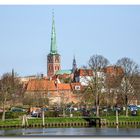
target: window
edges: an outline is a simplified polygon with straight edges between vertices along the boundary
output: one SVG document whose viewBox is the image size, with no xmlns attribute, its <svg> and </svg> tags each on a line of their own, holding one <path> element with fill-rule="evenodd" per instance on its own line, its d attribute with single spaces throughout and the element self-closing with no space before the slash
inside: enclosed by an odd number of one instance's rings
<svg viewBox="0 0 140 140">
<path fill-rule="evenodd" d="M 75 86 L 75 90 L 80 90 L 80 86 Z"/>
<path fill-rule="evenodd" d="M 55 62 L 59 63 L 59 56 L 56 56 L 55 58 Z"/>
</svg>

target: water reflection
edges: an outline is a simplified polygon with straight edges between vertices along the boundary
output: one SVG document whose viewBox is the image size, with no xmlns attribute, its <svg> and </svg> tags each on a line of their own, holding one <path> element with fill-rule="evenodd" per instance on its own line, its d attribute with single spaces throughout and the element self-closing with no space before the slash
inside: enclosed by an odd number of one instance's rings
<svg viewBox="0 0 140 140">
<path fill-rule="evenodd" d="M 29 129 L 31 128 L 23 129 L 10 129 L 0 130 L 0 136 L 140 136 L 140 128 L 94 128 L 90 127 L 92 128 L 39 128 Z"/>
</svg>

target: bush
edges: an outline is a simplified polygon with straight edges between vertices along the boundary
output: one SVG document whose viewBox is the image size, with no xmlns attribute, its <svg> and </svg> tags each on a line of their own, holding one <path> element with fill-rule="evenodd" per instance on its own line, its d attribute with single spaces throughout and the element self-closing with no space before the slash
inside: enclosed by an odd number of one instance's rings
<svg viewBox="0 0 140 140">
<path fill-rule="evenodd" d="M 83 115 L 83 113 L 79 111 L 74 111 L 70 114 L 73 114 L 74 117 L 78 117 Z"/>
<path fill-rule="evenodd" d="M 23 116 L 23 115 L 27 113 L 25 112 L 14 112 L 8 111 L 10 112 L 6 112 L 5 115 L 5 119 L 12 119 L 19 118 L 19 116 Z M 2 118 L 2 112 L 0 112 L 0 118 Z"/>
<path fill-rule="evenodd" d="M 109 109 L 106 111 L 102 110 L 101 112 L 100 110 L 100 116 L 115 116 L 115 110 Z"/>
<path fill-rule="evenodd" d="M 119 113 L 119 115 L 124 115 L 125 117 L 126 111 L 125 110 L 121 110 Z M 128 111 L 128 116 L 130 114 Z"/>
<path fill-rule="evenodd" d="M 59 112 L 55 111 L 46 111 L 45 113 L 45 117 L 58 117 L 59 116 Z"/>
<path fill-rule="evenodd" d="M 140 116 L 140 110 L 137 110 L 137 116 Z"/>
<path fill-rule="evenodd" d="M 27 113 L 25 112 L 14 112 L 8 111 L 10 112 L 6 112 L 5 115 L 5 119 L 15 119 L 20 117 L 18 116 L 23 116 L 23 115 Z M 2 118 L 2 112 L 0 112 L 0 118 Z"/>
</svg>

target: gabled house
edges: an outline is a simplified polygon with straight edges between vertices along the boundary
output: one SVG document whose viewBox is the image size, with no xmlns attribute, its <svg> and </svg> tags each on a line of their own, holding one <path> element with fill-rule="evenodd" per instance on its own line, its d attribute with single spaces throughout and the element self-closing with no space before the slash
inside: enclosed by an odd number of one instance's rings
<svg viewBox="0 0 140 140">
<path fill-rule="evenodd" d="M 77 82 L 81 83 L 82 86 L 87 86 L 89 82 L 92 78 L 94 74 L 93 71 L 94 70 L 88 69 L 76 69 L 74 75 L 74 81 Z"/>
<path fill-rule="evenodd" d="M 64 97 L 67 103 L 71 103 L 71 102 L 75 103 L 79 100 L 76 99 L 76 94 L 74 94 L 72 88 L 71 84 L 67 83 L 69 84 L 63 83 L 59 83 L 55 80 L 39 79 L 33 79 L 35 80 L 31 80 L 28 82 L 27 89 L 25 94 L 25 98 L 27 96 L 32 96 L 32 97 L 36 95 L 40 97 L 47 98 L 50 100 L 50 104 L 56 104 L 60 105 L 63 98 L 64 100 Z"/>
<path fill-rule="evenodd" d="M 105 80 L 107 87 L 111 89 L 111 87 L 113 91 L 113 88 L 118 88 L 116 87 L 120 86 L 120 84 L 122 80 L 124 72 L 122 68 L 118 66 L 108 66 L 104 68 L 103 71 L 105 76 Z"/>
</svg>

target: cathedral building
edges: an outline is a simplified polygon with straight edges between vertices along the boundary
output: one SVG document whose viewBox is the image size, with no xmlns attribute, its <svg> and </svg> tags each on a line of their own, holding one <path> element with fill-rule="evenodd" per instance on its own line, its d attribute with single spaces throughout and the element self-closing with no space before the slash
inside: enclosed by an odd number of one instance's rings
<svg viewBox="0 0 140 140">
<path fill-rule="evenodd" d="M 50 52 L 47 57 L 47 75 L 49 78 L 55 75 L 56 71 L 61 70 L 61 57 L 59 53 L 57 51 L 56 35 L 55 26 L 54 15 L 53 13 L 52 22 L 52 26 L 51 37 L 51 41 Z"/>
<path fill-rule="evenodd" d="M 75 71 L 77 67 L 76 63 L 75 56 L 74 56 L 72 69 L 65 70 L 61 70 L 61 55 L 58 53 L 57 48 L 56 37 L 55 24 L 54 15 L 53 13 L 52 20 L 52 26 L 51 37 L 51 41 L 50 52 L 47 57 L 47 77 L 49 78 L 53 78 L 58 77 L 63 79 L 64 77 L 64 79 L 67 78 L 73 79 L 73 74 Z"/>
<path fill-rule="evenodd" d="M 40 98 L 44 98 L 44 97 L 49 99 L 49 104 L 53 105 L 56 104 L 58 105 L 56 106 L 60 106 L 64 100 L 65 98 L 65 102 L 68 103 L 77 103 L 79 100 L 78 95 L 74 93 L 77 92 L 78 92 L 82 89 L 80 83 L 72 83 L 60 82 L 58 78 L 58 77 L 60 78 L 61 77 L 65 79 L 70 77 L 67 76 L 71 76 L 72 72 L 75 71 L 76 67 L 76 61 L 74 56 L 73 64 L 73 68 L 69 70 L 61 70 L 61 57 L 57 50 L 56 38 L 55 23 L 54 18 L 54 14 L 53 14 L 52 18 L 52 22 L 51 41 L 50 52 L 47 56 L 47 78 L 45 78 L 42 76 L 41 78 L 31 79 L 29 80 L 27 84 L 27 88 L 25 94 L 25 99 L 29 99 L 31 96 L 33 99 Z"/>
<path fill-rule="evenodd" d="M 61 56 L 58 52 L 57 48 L 56 37 L 55 24 L 54 15 L 53 13 L 52 20 L 51 41 L 50 50 L 49 54 L 47 56 L 47 78 L 42 75 L 39 79 L 35 76 L 30 76 L 22 78 L 22 82 L 26 82 L 26 86 L 27 88 L 25 94 L 26 99 L 31 99 L 35 100 L 38 98 L 48 98 L 49 106 L 50 104 L 59 106 L 63 103 L 65 98 L 65 104 L 72 103 L 77 104 L 83 100 L 83 95 L 78 93 L 83 93 L 83 90 L 84 92 L 87 85 L 88 87 L 90 81 L 93 79 L 94 75 L 94 71 L 91 69 L 79 68 L 78 70 L 75 57 L 74 55 L 73 59 L 72 68 L 67 70 L 62 70 L 61 67 Z M 123 70 L 119 67 L 109 66 L 102 70 L 102 72 L 97 72 L 98 77 L 106 78 L 106 83 L 108 82 L 112 89 L 114 82 L 116 86 L 116 82 L 114 79 L 115 76 L 119 75 L 119 76 L 123 74 Z"/>
</svg>

